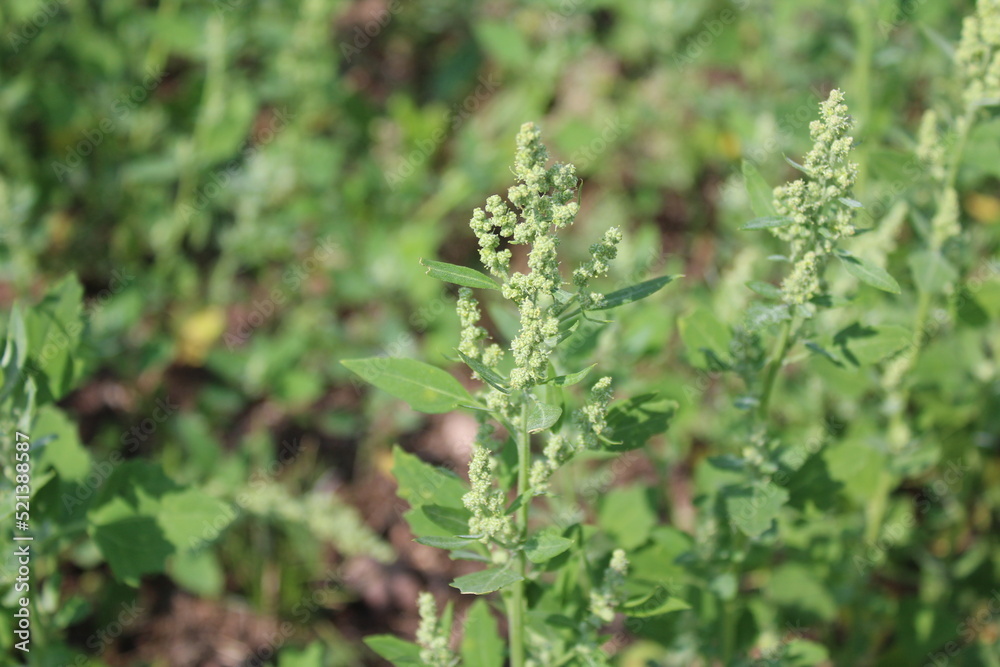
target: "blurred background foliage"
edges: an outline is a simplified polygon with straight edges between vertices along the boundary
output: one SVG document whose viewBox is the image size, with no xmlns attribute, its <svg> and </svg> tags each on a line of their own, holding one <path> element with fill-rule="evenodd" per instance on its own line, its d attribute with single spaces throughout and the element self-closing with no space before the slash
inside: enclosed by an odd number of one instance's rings
<svg viewBox="0 0 1000 667">
<path fill-rule="evenodd" d="M 644 516 L 692 531 L 692 498 L 722 483 L 702 459 L 731 449 L 729 397 L 697 365 L 676 324 L 698 308 L 732 322 L 753 296 L 741 283 L 766 279 L 772 240 L 735 231 L 752 216 L 739 166 L 749 158 L 773 185 L 794 173 L 781 157 L 802 155 L 809 147 L 808 124 L 829 88 L 842 87 L 857 121 L 862 180 L 857 194 L 874 223 L 920 191 L 903 170 L 924 108 L 947 109 L 960 94 L 948 54 L 972 1 L 760 0 L 361 1 L 7 0 L 0 9 L 0 303 L 33 302 L 70 272 L 78 276 L 85 294 L 84 381 L 60 402 L 95 461 L 114 453 L 159 462 L 170 477 L 235 505 L 234 518 L 211 549 L 172 563 L 167 575 L 146 578 L 137 590 L 113 581 L 81 544 L 59 557 L 62 586 L 89 596 L 95 608 L 68 626 L 67 645 L 87 654 L 86 638 L 134 597 L 145 611 L 101 651 L 106 665 L 247 665 L 285 618 L 296 622 L 281 648 L 321 641 L 325 665 L 380 664 L 358 641 L 371 632 L 413 633 L 416 590 L 446 595 L 455 564 L 410 540 L 388 470 L 393 443 L 462 473 L 474 426 L 461 416 L 420 417 L 389 397 L 354 385 L 337 360 L 383 353 L 442 362 L 458 341 L 453 289 L 425 276 L 420 257 L 476 266 L 476 244 L 467 226 L 472 208 L 509 185 L 513 138 L 522 121 L 537 121 L 555 158 L 575 163 L 583 180 L 582 210 L 565 250 L 578 258 L 608 225 L 622 225 L 626 237 L 611 280 L 625 284 L 659 273 L 684 273 L 687 278 L 645 305 L 624 312 L 592 343 L 623 396 L 656 390 L 682 403 L 674 428 L 611 486 L 652 488 Z M 877 407 L 863 406 L 872 378 L 813 358 L 799 360 L 781 404 L 790 437 L 809 437 L 816 415 L 835 412 L 855 434 L 827 464 L 843 486 L 785 548 L 790 565 L 759 569 L 747 586 L 765 591 L 739 628 L 749 647 L 760 630 L 801 622 L 838 664 L 921 664 L 957 624 L 996 589 L 997 451 L 1000 426 L 996 351 L 1000 288 L 993 270 L 961 327 L 930 344 L 921 363 L 926 391 L 914 396 L 923 429 L 958 432 L 958 440 L 939 439 L 941 461 L 967 450 L 976 472 L 938 498 L 936 541 L 858 579 L 842 559 L 880 458 L 858 445 L 877 430 Z M 955 250 L 964 276 L 978 270 L 1000 240 L 998 124 L 978 127 L 959 178 L 966 243 Z M 696 664 L 699 616 L 685 612 L 626 650 L 623 665 Z M 905 257 L 914 233 L 897 223 L 889 269 L 905 286 L 894 302 L 870 291 L 858 296 L 884 322 L 908 322 L 913 304 Z M 683 578 L 676 535 L 658 533 L 660 566 Z M 165 399 L 178 407 L 135 443 L 124 438 Z M 955 664 L 1000 665 L 985 639 L 976 639 Z M 895 496 L 890 515 L 937 478 L 934 467 Z M 280 665 L 312 665 L 309 649 L 284 653 Z M 645 503 L 611 492 L 611 509 Z M 818 664 L 822 659 L 783 655 L 779 664 Z M 583 489 L 601 468 L 584 468 L 574 483 Z"/>
</svg>

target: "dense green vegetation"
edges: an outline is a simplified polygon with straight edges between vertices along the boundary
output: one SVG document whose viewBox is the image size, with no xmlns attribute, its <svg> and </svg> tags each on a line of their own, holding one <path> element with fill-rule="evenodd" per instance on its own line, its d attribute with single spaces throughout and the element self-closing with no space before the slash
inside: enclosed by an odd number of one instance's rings
<svg viewBox="0 0 1000 667">
<path fill-rule="evenodd" d="M 1000 665 L 1000 1 L 879 0 L 446 2 L 11 0 L 0 6 L 0 467 L 0 647 L 5 665 L 120 665 L 448 665 Z M 532 128 L 540 129 L 550 160 L 538 154 Z"/>
</svg>

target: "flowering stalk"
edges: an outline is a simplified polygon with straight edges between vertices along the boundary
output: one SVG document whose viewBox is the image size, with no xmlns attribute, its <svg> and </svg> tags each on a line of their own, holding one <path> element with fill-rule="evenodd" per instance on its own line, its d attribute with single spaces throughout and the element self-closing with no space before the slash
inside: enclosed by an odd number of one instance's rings
<svg viewBox="0 0 1000 667">
<path fill-rule="evenodd" d="M 979 0 L 975 13 L 964 18 L 960 41 L 955 52 L 955 62 L 963 85 L 961 114 L 949 131 L 954 137 L 949 150 L 945 137 L 949 132 L 942 131 L 937 113 L 932 110 L 925 111 L 918 133 L 916 152 L 937 191 L 927 244 L 930 255 L 957 276 L 940 253 L 946 243 L 961 233 L 959 199 L 956 187 L 957 176 L 970 132 L 984 107 L 1000 103 L 1000 0 Z M 895 453 L 904 450 L 911 440 L 911 431 L 906 418 L 906 409 L 911 395 L 905 378 L 917 362 L 925 342 L 925 332 L 935 292 L 919 286 L 912 342 L 904 353 L 889 362 L 882 377 L 882 384 L 886 391 L 885 403 L 889 417 L 888 431 L 889 445 Z M 865 537 L 866 543 L 874 543 L 881 531 L 889 495 L 894 483 L 894 475 L 887 467 L 880 475 L 873 501 L 869 507 Z"/>
<path fill-rule="evenodd" d="M 789 244 L 792 270 L 781 283 L 781 296 L 789 311 L 783 319 L 775 348 L 766 366 L 757 411 L 760 419 L 766 419 L 775 383 L 785 358 L 797 339 L 802 323 L 815 312 L 814 299 L 823 291 L 822 278 L 825 265 L 837 249 L 838 241 L 854 235 L 853 214 L 858 205 L 852 198 L 852 190 L 857 178 L 858 166 L 849 160 L 854 141 L 849 134 L 852 124 L 841 90 L 833 90 L 820 107 L 820 118 L 810 123 L 810 134 L 814 143 L 800 168 L 808 177 L 774 188 L 773 206 L 778 215 L 766 225 L 775 236 Z"/>
<path fill-rule="evenodd" d="M 436 479 L 433 489 L 454 488 L 455 480 L 431 469 L 418 475 L 406 473 L 417 464 L 402 460 L 399 493 L 419 509 L 422 501 L 450 535 L 422 534 L 427 525 L 411 524 L 422 543 L 452 550 L 452 557 L 489 562 L 491 567 L 456 579 L 452 585 L 464 593 L 483 595 L 501 590 L 506 600 L 510 665 L 564 664 L 579 657 L 589 664 L 605 664 L 598 630 L 620 610 L 627 559 L 623 550 L 615 550 L 603 582 L 578 581 L 575 586 L 578 634 L 568 646 L 562 640 L 563 629 L 532 626 L 531 638 L 527 633 L 528 584 L 544 576 L 544 564 L 562 554 L 579 561 L 582 573 L 593 559 L 607 557 L 607 551 L 588 554 L 578 526 L 531 531 L 532 498 L 549 493 L 549 480 L 581 451 L 606 448 L 633 449 L 642 445 L 658 429 L 665 430 L 672 411 L 663 412 L 649 396 L 612 406 L 611 377 L 599 378 L 591 387 L 587 403 L 564 416 L 564 408 L 573 401 L 571 386 L 583 381 L 590 369 L 557 375 L 558 345 L 571 339 L 584 320 L 602 322 L 590 315 L 650 296 L 672 280 L 668 277 L 655 278 L 605 295 L 592 289 L 592 282 L 607 275 L 623 236 L 617 228 L 610 229 L 590 248 L 589 257 L 571 273 L 572 283 L 564 282 L 558 257 L 559 233 L 572 224 L 578 211 L 576 174 L 573 165 L 550 164 L 538 128 L 528 122 L 518 133 L 514 172 L 517 183 L 508 190 L 507 202 L 495 195 L 474 211 L 470 224 L 478 240 L 480 260 L 490 276 L 470 268 L 425 261 L 431 275 L 459 285 L 457 311 L 462 328 L 457 353 L 485 388 L 474 397 L 448 373 L 413 360 L 352 359 L 342 362 L 370 382 L 428 412 L 441 412 L 460 407 L 474 410 L 481 424 L 472 447 L 468 490 L 458 496 L 427 491 L 426 479 Z M 490 341 L 473 288 L 498 294 L 518 308 L 520 329 L 507 347 Z M 437 621 L 426 620 L 418 637 L 424 663 L 438 665 L 451 664 L 451 655 L 439 639 Z M 527 245 L 527 272 L 512 270 L 513 245 Z M 428 598 L 421 598 L 422 617 L 437 618 Z M 545 442 L 540 457 L 532 453 L 532 437 Z M 620 425 L 627 438 L 617 441 L 611 423 Z M 504 488 L 504 480 L 514 478 L 513 489 Z M 467 527 L 456 532 L 457 521 L 464 521 Z"/>
</svg>

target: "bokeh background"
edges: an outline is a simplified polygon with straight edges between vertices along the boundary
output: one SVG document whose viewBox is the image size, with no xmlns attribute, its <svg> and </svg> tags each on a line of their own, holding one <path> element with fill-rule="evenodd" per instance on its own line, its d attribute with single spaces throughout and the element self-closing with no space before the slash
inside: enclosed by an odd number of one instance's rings
<svg viewBox="0 0 1000 667">
<path fill-rule="evenodd" d="M 459 335 L 452 288 L 423 275 L 421 257 L 477 266 L 476 242 L 467 225 L 472 209 L 508 187 L 516 131 L 523 121 L 537 121 L 554 158 L 575 163 L 583 181 L 581 215 L 563 244 L 567 258 L 579 257 L 609 225 L 621 225 L 626 237 L 611 283 L 671 272 L 687 276 L 641 308 L 623 311 L 591 350 L 601 363 L 617 368 L 623 395 L 654 388 L 682 403 L 676 422 L 611 489 L 643 484 L 656 490 L 661 519 L 679 527 L 692 525 L 693 468 L 727 425 L 711 415 L 727 398 L 696 387 L 700 373 L 687 363 L 676 320 L 698 303 L 732 319 L 752 296 L 738 288 L 777 246 L 735 230 L 752 215 L 739 168 L 749 158 L 772 184 L 791 175 L 783 156 L 801 156 L 809 148 L 808 123 L 831 87 L 843 88 L 858 125 L 861 199 L 878 218 L 904 193 L 892 189 L 924 109 L 960 95 L 947 52 L 973 2 L 955 0 L 564 0 L 554 1 L 263 0 L 4 0 L 0 13 L 0 305 L 36 300 L 68 273 L 77 275 L 87 297 L 86 379 L 60 403 L 95 462 L 113 456 L 156 461 L 170 478 L 232 503 L 234 514 L 209 548 L 171 561 L 167 573 L 143 577 L 137 588 L 115 581 L 84 546 L 59 555 L 62 586 L 89 599 L 90 611 L 66 627 L 68 653 L 108 665 L 277 665 L 295 665 L 322 649 L 326 665 L 382 664 L 359 640 L 376 631 L 412 636 L 418 590 L 449 596 L 448 582 L 463 566 L 411 540 L 390 473 L 392 445 L 463 472 L 475 424 L 464 415 L 420 416 L 389 396 L 354 383 L 339 359 L 391 353 L 444 364 Z M 859 640 L 829 608 L 849 603 L 843 589 L 815 590 L 790 574 L 772 600 L 799 606 L 818 636 L 871 656 L 895 640 L 891 622 Z M 963 215 L 972 233 L 996 243 L 1000 203 L 994 134 L 975 135 L 963 174 Z M 892 612 L 913 591 L 892 582 L 872 599 Z M 133 603 L 138 608 L 106 642 L 86 643 Z M 930 639 L 885 662 L 862 664 L 922 664 Z M 832 369 L 801 385 L 835 382 L 851 397 L 852 380 Z M 622 665 L 664 655 L 639 643 Z"/>
</svg>

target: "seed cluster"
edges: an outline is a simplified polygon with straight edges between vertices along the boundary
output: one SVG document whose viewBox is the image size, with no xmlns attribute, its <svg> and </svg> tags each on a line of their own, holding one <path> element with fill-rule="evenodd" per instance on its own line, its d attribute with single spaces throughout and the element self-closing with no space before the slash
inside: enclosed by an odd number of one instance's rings
<svg viewBox="0 0 1000 667">
<path fill-rule="evenodd" d="M 820 107 L 820 118 L 810 123 L 810 135 L 814 143 L 802 166 L 809 180 L 799 179 L 774 189 L 774 206 L 778 214 L 791 220 L 791 224 L 771 229 L 777 237 L 789 243 L 794 267 L 782 284 L 783 298 L 787 304 L 802 305 L 820 292 L 820 276 L 822 267 L 840 239 L 853 236 L 855 229 L 852 223 L 854 209 L 848 204 L 857 175 L 857 165 L 848 160 L 854 141 L 849 134 L 852 124 L 841 90 L 833 90 Z"/>
</svg>

